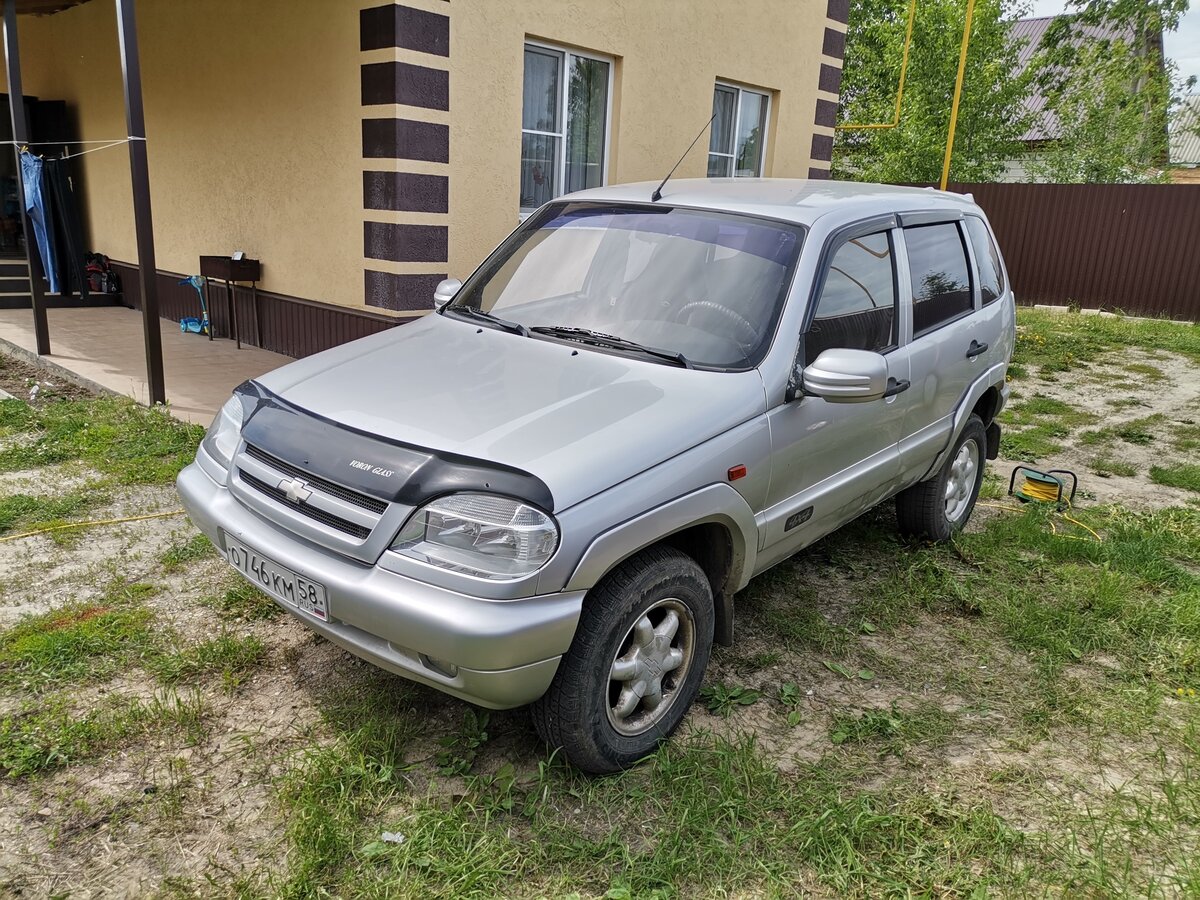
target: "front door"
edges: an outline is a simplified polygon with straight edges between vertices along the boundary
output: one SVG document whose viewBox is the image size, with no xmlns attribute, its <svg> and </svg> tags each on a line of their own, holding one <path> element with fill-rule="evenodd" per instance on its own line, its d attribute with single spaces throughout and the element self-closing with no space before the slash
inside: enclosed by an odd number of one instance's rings
<svg viewBox="0 0 1200 900">
<path fill-rule="evenodd" d="M 898 444 L 903 422 L 903 405 L 896 401 L 904 394 L 861 403 L 840 403 L 805 395 L 768 412 L 772 445 L 772 472 L 766 509 L 760 514 L 760 565 L 770 565 L 868 509 L 891 493 L 899 476 Z M 894 245 L 889 229 L 842 236 L 819 280 L 820 290 L 807 332 L 801 337 L 800 359 L 810 364 L 826 349 L 845 348 L 880 352 L 888 362 L 890 378 L 901 384 L 909 380 L 908 356 L 898 352 L 898 303 Z"/>
</svg>

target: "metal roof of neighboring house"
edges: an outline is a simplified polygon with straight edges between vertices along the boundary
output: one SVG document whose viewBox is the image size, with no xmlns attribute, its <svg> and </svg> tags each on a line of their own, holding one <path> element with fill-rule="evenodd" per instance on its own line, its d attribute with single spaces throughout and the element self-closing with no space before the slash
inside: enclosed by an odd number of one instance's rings
<svg viewBox="0 0 1200 900">
<path fill-rule="evenodd" d="M 1010 23 L 1010 41 L 1020 42 L 1017 63 L 1017 75 L 1027 69 L 1039 47 L 1044 36 L 1050 25 L 1058 19 L 1075 19 L 1073 15 L 1018 19 Z M 1055 116 L 1045 111 L 1047 99 L 1035 81 L 1025 101 L 1025 109 L 1037 118 L 1021 139 L 1026 142 L 1053 140 L 1061 136 L 1061 127 Z M 1129 29 L 1120 29 L 1107 26 L 1082 25 L 1076 22 L 1071 29 L 1076 36 L 1092 39 L 1128 39 L 1133 35 Z"/>
<path fill-rule="evenodd" d="M 1200 166 L 1200 93 L 1184 96 L 1178 116 L 1172 124 L 1170 135 L 1170 164 L 1177 166 Z"/>
</svg>

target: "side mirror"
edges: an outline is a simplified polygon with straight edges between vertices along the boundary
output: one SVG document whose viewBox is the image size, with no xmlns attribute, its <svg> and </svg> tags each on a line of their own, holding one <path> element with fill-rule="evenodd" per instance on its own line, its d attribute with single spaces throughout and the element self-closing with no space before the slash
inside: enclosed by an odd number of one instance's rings
<svg viewBox="0 0 1200 900">
<path fill-rule="evenodd" d="M 462 286 L 462 282 L 456 279 L 444 279 L 437 286 L 434 293 L 434 306 L 435 310 L 440 310 L 450 302 L 456 295 Z"/>
<path fill-rule="evenodd" d="M 821 397 L 829 402 L 844 403 L 853 403 L 874 401 L 883 398 L 888 388 L 888 371 L 887 362 L 881 354 L 869 351 L 846 349 L 830 349 L 821 353 L 816 360 L 804 369 L 801 376 L 804 393 Z"/>
</svg>

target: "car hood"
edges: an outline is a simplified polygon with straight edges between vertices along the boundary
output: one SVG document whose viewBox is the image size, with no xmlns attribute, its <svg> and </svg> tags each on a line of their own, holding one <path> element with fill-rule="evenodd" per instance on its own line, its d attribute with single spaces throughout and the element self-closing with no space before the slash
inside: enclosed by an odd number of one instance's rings
<svg viewBox="0 0 1200 900">
<path fill-rule="evenodd" d="M 558 510 L 566 508 L 764 412 L 765 394 L 758 372 L 727 373 L 692 370 L 595 351 L 582 345 L 525 337 L 432 314 L 419 321 L 309 357 L 256 380 L 294 406 L 327 419 L 393 441 L 493 462 L 530 472 L 548 485 Z"/>
</svg>

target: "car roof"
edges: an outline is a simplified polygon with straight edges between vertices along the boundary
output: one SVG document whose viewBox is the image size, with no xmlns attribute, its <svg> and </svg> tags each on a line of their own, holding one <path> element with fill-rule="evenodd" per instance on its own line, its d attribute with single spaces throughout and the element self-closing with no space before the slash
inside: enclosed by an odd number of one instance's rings
<svg viewBox="0 0 1200 900">
<path fill-rule="evenodd" d="M 832 215 L 839 221 L 852 221 L 890 213 L 945 209 L 959 211 L 976 208 L 973 199 L 967 196 L 925 188 L 841 181 L 770 178 L 701 178 L 671 180 L 664 186 L 660 203 L 755 215 L 810 225 L 823 216 Z M 573 193 L 559 199 L 648 203 L 659 182 L 640 182 L 591 189 Z"/>
</svg>

